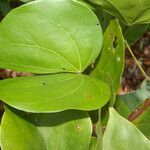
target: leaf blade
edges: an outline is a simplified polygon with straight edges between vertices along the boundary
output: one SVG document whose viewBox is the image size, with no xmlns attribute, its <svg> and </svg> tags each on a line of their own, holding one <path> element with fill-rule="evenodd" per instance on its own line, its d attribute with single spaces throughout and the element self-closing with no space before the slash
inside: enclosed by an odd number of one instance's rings
<svg viewBox="0 0 150 150">
<path fill-rule="evenodd" d="M 7 15 L 1 23 L 0 34 L 0 53 L 1 57 L 0 66 L 2 68 L 9 68 L 13 70 L 17 70 L 27 72 L 38 73 L 42 74 L 43 73 L 70 72 L 82 72 L 89 64 L 95 60 L 101 49 L 102 41 L 102 33 L 100 25 L 98 20 L 94 13 L 85 5 L 81 3 L 76 1 L 64 0 L 60 2 L 59 0 L 48 0 L 44 1 L 36 1 L 23 5 L 12 11 Z"/>
<path fill-rule="evenodd" d="M 26 113 L 19 111 L 10 109 L 6 109 L 6 110 L 3 117 L 2 124 L 2 138 L 1 140 L 2 144 L 2 148 L 6 150 L 9 149 L 15 150 L 18 149 L 26 150 L 26 149 L 30 150 L 35 149 L 39 150 L 60 149 L 64 150 L 68 149 L 76 149 L 76 147 L 79 149 L 88 149 L 90 142 L 90 140 L 92 129 L 91 123 L 89 118 L 86 112 L 80 111 L 69 110 L 64 112 L 51 114 L 31 114 L 27 115 Z M 13 136 L 10 136 L 10 132 L 11 134 Z M 84 135 L 84 139 L 83 137 L 82 135 Z"/>
<path fill-rule="evenodd" d="M 119 2 L 118 0 L 90 0 L 90 1 L 100 5 L 104 8 L 105 12 L 106 11 L 112 15 L 116 17 L 120 20 L 126 24 L 130 26 L 130 25 L 137 24 L 146 24 L 150 22 L 150 15 L 149 17 L 150 11 L 150 5 L 149 0 L 134 0 L 132 1 L 128 0 Z M 127 8 L 129 9 L 126 9 Z"/>
<path fill-rule="evenodd" d="M 95 68 L 91 75 L 96 78 L 101 79 L 102 79 L 107 82 L 115 93 L 115 94 L 118 92 L 120 84 L 121 77 L 123 72 L 124 64 L 124 60 L 125 46 L 123 37 L 122 33 L 121 28 L 117 19 L 115 19 L 111 21 L 107 29 L 104 34 L 104 38 L 102 52 L 98 60 Z"/>
<path fill-rule="evenodd" d="M 41 76 L 24 77 L 13 79 L 4 80 L 0 82 L 0 97 L 3 101 L 16 108 L 19 109 L 27 111 L 36 112 L 47 112 L 60 111 L 68 109 L 91 110 L 101 107 L 106 103 L 110 96 L 110 93 L 109 88 L 105 82 L 101 81 L 95 80 L 85 75 L 79 74 L 62 73 L 62 74 L 47 75 Z"/>
<path fill-rule="evenodd" d="M 106 130 L 104 134 L 103 143 L 103 149 L 105 150 L 109 149 L 110 150 L 122 149 L 123 150 L 135 149 L 148 150 L 150 147 L 150 142 L 135 126 L 128 121 L 122 117 L 112 108 L 110 108 L 110 116 Z"/>
</svg>

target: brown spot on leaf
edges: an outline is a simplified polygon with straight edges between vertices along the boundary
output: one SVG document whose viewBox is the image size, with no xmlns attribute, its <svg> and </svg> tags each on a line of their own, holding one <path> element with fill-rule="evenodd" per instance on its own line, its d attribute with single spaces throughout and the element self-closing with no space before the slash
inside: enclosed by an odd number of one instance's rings
<svg viewBox="0 0 150 150">
<path fill-rule="evenodd" d="M 114 34 L 112 33 L 110 33 L 110 37 L 113 41 L 114 37 Z"/>
<path fill-rule="evenodd" d="M 86 96 L 87 99 L 92 99 L 94 97 L 92 95 L 88 94 Z"/>
</svg>

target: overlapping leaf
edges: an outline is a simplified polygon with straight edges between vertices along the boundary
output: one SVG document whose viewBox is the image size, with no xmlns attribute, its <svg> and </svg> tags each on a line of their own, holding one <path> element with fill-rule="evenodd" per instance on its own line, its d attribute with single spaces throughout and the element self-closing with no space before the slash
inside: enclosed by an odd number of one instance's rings
<svg viewBox="0 0 150 150">
<path fill-rule="evenodd" d="M 104 134 L 103 143 L 103 150 L 130 150 L 134 149 L 141 150 L 149 150 L 150 148 L 150 142 L 135 126 L 131 123 L 119 115 L 115 110 L 111 108 L 110 111 L 109 121 L 108 122 L 107 127 Z"/>
<path fill-rule="evenodd" d="M 93 79 L 85 75 L 80 74 L 60 73 L 62 74 L 44 75 L 40 76 L 24 77 L 4 80 L 0 82 L 0 99 L 1 99 L 6 103 L 16 108 L 27 111 L 34 112 L 51 112 L 60 111 L 68 109 L 91 110 L 96 109 L 101 107 L 109 100 L 110 96 L 110 90 L 106 83 L 103 82 L 99 80 Z"/>
<path fill-rule="evenodd" d="M 100 5 L 104 8 L 103 9 L 111 14 L 116 17 L 120 19 L 119 20 L 123 21 L 124 23 L 129 25 L 137 23 L 150 23 L 150 1 L 148 0 L 115 0 L 90 0 L 90 1 Z"/>
<path fill-rule="evenodd" d="M 132 45 L 133 44 L 139 39 L 140 39 L 141 36 L 146 32 L 148 28 L 148 24 L 137 24 L 135 25 L 127 27 L 129 26 L 125 26 L 124 37 L 128 42 L 128 44 Z"/>
<path fill-rule="evenodd" d="M 44 1 L 36 0 L 38 1 L 31 2 L 17 8 L 12 11 L 5 17 L 0 26 L 0 68 L 9 68 L 15 70 L 43 74 L 41 73 L 72 72 L 81 72 L 90 64 L 95 60 L 101 49 L 102 41 L 102 37 L 101 28 L 98 20 L 94 13 L 85 5 L 77 1 L 67 0 L 42 0 Z"/>
<path fill-rule="evenodd" d="M 97 78 L 104 78 L 110 85 L 115 93 L 117 93 L 120 85 L 120 80 L 122 75 L 124 64 L 124 54 L 125 48 L 124 41 L 119 23 L 118 23 L 117 19 L 115 19 L 111 21 L 107 29 L 104 34 L 104 38 L 102 51 L 100 56 L 97 62 L 97 64 L 94 71 L 92 72 L 92 76 L 93 76 Z"/>
<path fill-rule="evenodd" d="M 118 113 L 122 116 L 127 119 L 132 112 L 133 111 L 135 111 L 133 109 L 129 108 L 125 101 L 122 99 L 122 96 L 116 96 L 115 105 L 114 106 Z M 132 99 L 129 100 L 132 102 Z"/>
<path fill-rule="evenodd" d="M 116 98 L 115 104 L 115 108 L 119 114 L 125 118 L 128 118 L 132 112 L 136 111 L 136 109 L 142 107 L 141 105 L 145 102 L 146 99 L 150 97 L 150 81 L 148 80 L 144 80 L 140 87 L 136 90 L 130 93 L 123 95 L 118 95 Z M 137 114 L 136 112 L 135 114 Z"/>
<path fill-rule="evenodd" d="M 92 125 L 90 119 L 87 114 L 86 112 L 78 111 L 72 111 L 70 110 L 59 113 L 45 114 L 28 114 L 28 115 L 24 113 L 19 111 L 6 109 L 2 120 L 1 131 L 1 146 L 3 150 L 36 150 L 59 150 L 57 149 L 66 150 L 71 150 L 69 149 L 76 150 L 85 150 L 89 149 L 90 142 L 92 129 Z"/>
</svg>

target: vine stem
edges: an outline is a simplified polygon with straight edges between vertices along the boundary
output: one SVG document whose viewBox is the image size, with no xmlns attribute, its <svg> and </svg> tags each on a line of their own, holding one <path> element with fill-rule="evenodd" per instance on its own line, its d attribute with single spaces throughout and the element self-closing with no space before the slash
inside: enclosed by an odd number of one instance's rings
<svg viewBox="0 0 150 150">
<path fill-rule="evenodd" d="M 139 62 L 136 58 L 131 49 L 127 41 L 125 40 L 126 47 L 127 47 L 135 62 L 139 68 L 143 75 L 146 79 L 149 79 L 149 77 L 145 72 L 141 66 Z"/>
<path fill-rule="evenodd" d="M 101 109 L 99 109 L 98 112 L 98 121 L 96 125 L 96 129 L 97 139 L 96 150 L 102 150 L 102 137 L 103 139 L 102 131 L 101 118 Z"/>
</svg>

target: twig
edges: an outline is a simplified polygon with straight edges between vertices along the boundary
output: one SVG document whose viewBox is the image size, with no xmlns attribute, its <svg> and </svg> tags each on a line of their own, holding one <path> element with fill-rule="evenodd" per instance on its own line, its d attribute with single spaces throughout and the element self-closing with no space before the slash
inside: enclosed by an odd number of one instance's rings
<svg viewBox="0 0 150 150">
<path fill-rule="evenodd" d="M 99 109 L 98 112 L 98 121 L 96 125 L 96 129 L 97 139 L 96 150 L 102 150 L 102 140 L 103 136 L 102 138 L 102 132 L 101 119 L 101 109 Z"/>
<path fill-rule="evenodd" d="M 135 62 L 139 68 L 143 75 L 146 79 L 150 79 L 150 78 L 145 72 L 141 66 L 139 62 L 136 58 L 131 49 L 127 41 L 125 41 L 126 47 L 127 47 Z"/>
</svg>

